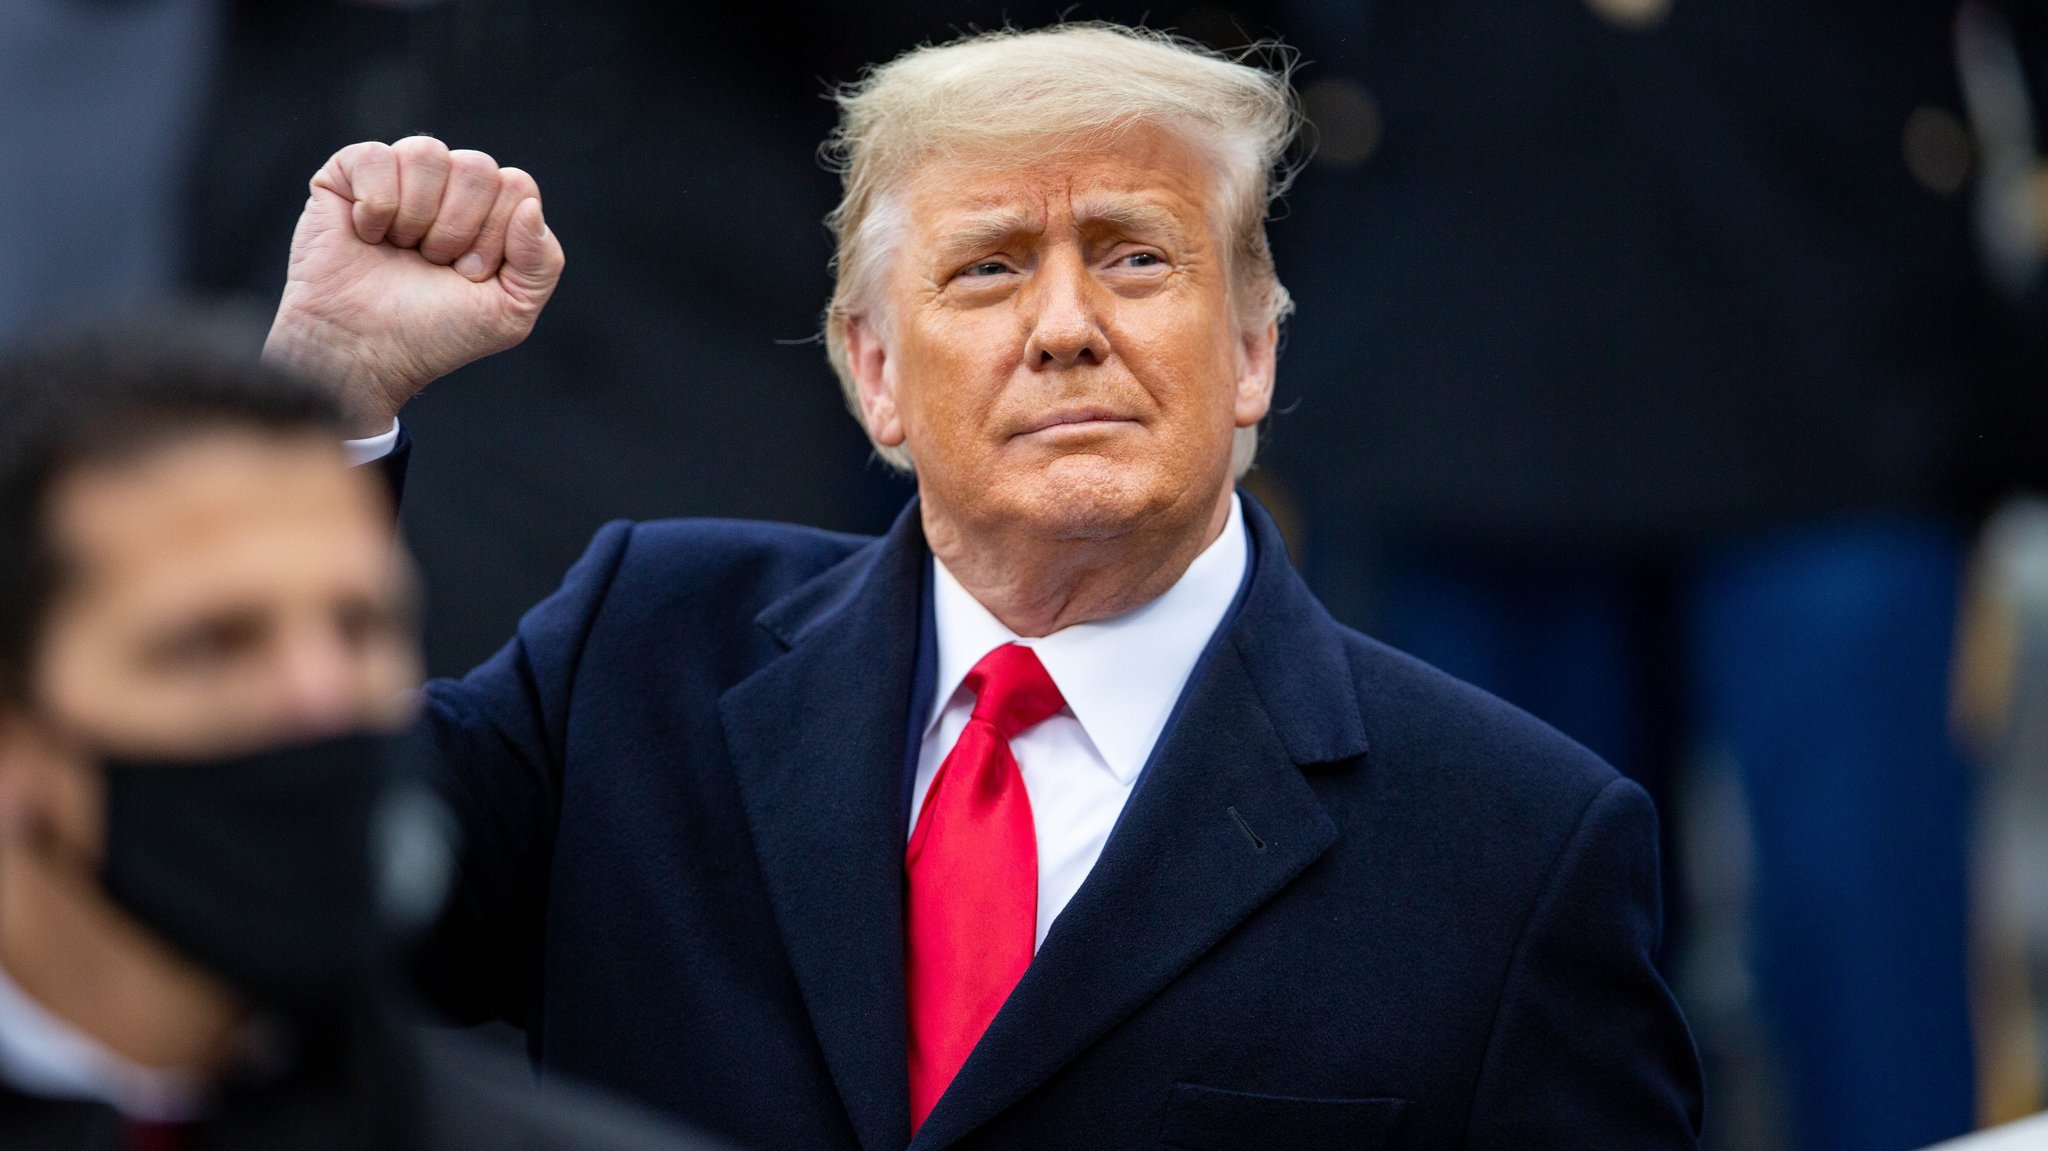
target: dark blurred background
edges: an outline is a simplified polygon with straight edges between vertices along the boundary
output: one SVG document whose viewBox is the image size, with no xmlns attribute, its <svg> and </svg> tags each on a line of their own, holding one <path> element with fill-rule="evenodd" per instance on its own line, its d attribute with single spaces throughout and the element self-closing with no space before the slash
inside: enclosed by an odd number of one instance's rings
<svg viewBox="0 0 2048 1151">
<path fill-rule="evenodd" d="M 435 385 L 403 417 L 416 441 L 404 526 L 428 579 L 428 663 L 457 674 L 495 649 L 607 518 L 715 514 L 880 531 L 913 489 L 870 457 L 813 336 L 831 283 L 824 217 L 838 189 L 814 155 L 835 117 L 825 91 L 909 46 L 975 29 L 1099 17 L 1175 30 L 1227 51 L 1279 36 L 1293 58 L 1318 145 L 1272 228 L 1281 275 L 1299 300 L 1254 490 L 1287 525 L 1297 561 L 1338 616 L 1533 710 L 1651 786 L 1666 816 L 1667 958 L 1709 1065 L 1709 1145 L 1745 1151 L 1902 1151 L 2042 1108 L 2040 992 L 2048 980 L 2048 731 L 2035 689 L 2048 681 L 2048 514 L 2027 499 L 2048 477 L 2042 261 L 2048 252 L 2048 180 L 2038 137 L 2048 100 L 2047 16 L 2030 0 L 1300 0 L 1220 4 L 677 4 L 635 0 L 5 0 L 0 28 L 0 342 L 175 289 L 267 316 L 309 175 L 343 143 L 426 132 L 533 172 L 571 259 L 565 282 L 529 343 Z"/>
</svg>

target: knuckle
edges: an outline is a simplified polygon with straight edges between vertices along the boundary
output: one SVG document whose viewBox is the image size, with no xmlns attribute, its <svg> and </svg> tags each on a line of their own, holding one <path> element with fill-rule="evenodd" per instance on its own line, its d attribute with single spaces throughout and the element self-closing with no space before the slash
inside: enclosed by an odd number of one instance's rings
<svg viewBox="0 0 2048 1151">
<path fill-rule="evenodd" d="M 475 176 L 494 177 L 500 170 L 495 160 L 485 152 L 463 149 L 451 151 L 449 155 L 451 166 L 456 171 Z"/>
<path fill-rule="evenodd" d="M 405 160 L 415 163 L 425 163 L 437 166 L 445 166 L 449 160 L 450 152 L 444 143 L 430 136 L 416 135 L 402 139 L 391 148 Z"/>
</svg>

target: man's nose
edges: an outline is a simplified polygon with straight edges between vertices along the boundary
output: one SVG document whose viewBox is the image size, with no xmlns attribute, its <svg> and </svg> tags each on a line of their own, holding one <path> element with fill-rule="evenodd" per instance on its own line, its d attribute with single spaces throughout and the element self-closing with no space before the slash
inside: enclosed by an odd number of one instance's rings
<svg viewBox="0 0 2048 1151">
<path fill-rule="evenodd" d="M 361 719 L 362 706 L 360 677 L 357 662 L 347 644 L 338 637 L 308 629 L 308 633 L 291 637 L 280 654 L 277 675 L 276 718 L 285 735 L 309 737 L 329 734 L 349 728 Z"/>
<path fill-rule="evenodd" d="M 1094 283 L 1081 259 L 1063 255 L 1045 260 L 1034 278 L 1032 327 L 1026 350 L 1026 360 L 1034 370 L 1059 370 L 1082 364 L 1101 364 L 1109 353 L 1107 336 L 1101 322 L 1099 302 L 1100 286 Z"/>
</svg>

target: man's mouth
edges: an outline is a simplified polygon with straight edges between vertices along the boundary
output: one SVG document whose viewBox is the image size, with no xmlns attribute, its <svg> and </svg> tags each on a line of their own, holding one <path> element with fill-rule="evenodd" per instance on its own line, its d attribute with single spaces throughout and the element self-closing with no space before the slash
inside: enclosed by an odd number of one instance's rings
<svg viewBox="0 0 2048 1151">
<path fill-rule="evenodd" d="M 1102 430 L 1112 425 L 1136 423 L 1132 418 L 1106 408 L 1094 407 L 1079 407 L 1050 413 L 1033 421 L 1020 435 L 1029 435 L 1047 432 L 1081 432 Z"/>
</svg>

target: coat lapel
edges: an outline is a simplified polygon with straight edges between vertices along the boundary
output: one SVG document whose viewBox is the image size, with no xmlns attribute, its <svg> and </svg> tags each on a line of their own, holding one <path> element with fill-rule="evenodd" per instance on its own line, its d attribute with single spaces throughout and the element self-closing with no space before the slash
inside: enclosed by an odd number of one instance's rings
<svg viewBox="0 0 2048 1151">
<path fill-rule="evenodd" d="M 1022 980 L 912 1143 L 912 1151 L 934 1151 L 953 1143 L 1029 1093 L 1159 992 L 1318 859 L 1334 841 L 1338 831 L 1302 773 L 1303 766 L 1352 758 L 1366 751 L 1357 695 L 1338 628 L 1290 568 L 1271 519 L 1246 494 L 1244 502 L 1255 545 L 1253 579 L 1235 619 L 1206 653 L 1161 744 L 1094 870 L 1056 922 Z"/>
<path fill-rule="evenodd" d="M 914 501 L 890 534 L 771 606 L 756 620 L 790 649 L 721 697 L 721 712 L 745 810 L 784 944 L 834 1081 L 865 1151 L 903 1148 L 909 1133 L 903 973 L 901 776 L 921 606 L 925 551 Z"/>
</svg>

